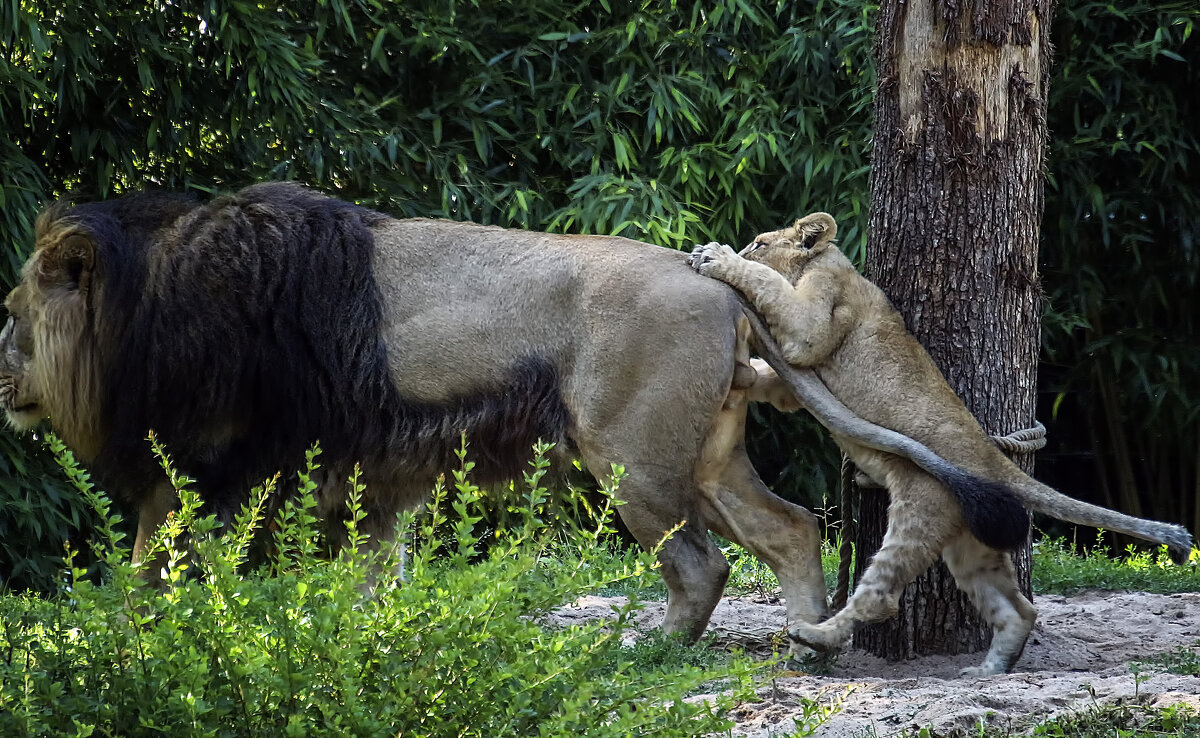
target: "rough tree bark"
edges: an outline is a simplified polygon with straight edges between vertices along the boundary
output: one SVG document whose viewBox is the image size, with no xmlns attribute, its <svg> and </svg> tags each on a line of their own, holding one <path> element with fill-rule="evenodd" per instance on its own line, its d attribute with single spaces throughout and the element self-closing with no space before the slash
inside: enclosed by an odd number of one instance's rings
<svg viewBox="0 0 1200 738">
<path fill-rule="evenodd" d="M 987 432 L 1001 435 L 1033 425 L 1041 308 L 1037 263 L 1038 230 L 1043 210 L 1042 170 L 1046 135 L 1045 106 L 1050 56 L 1049 29 L 1053 0 L 884 0 L 880 9 L 875 52 L 879 75 L 875 106 L 872 200 L 866 271 L 901 311 L 908 325 Z M 908 658 L 916 654 L 969 652 L 985 648 L 991 635 L 941 563 L 906 589 L 898 616 L 858 632 L 855 645 L 887 658 Z M 865 489 L 860 498 L 857 579 L 868 555 L 879 547 L 885 521 L 886 494 Z M 1017 558 L 1024 589 L 1029 590 L 1028 545 Z M 1032 458 L 1017 459 L 1030 472 Z"/>
</svg>

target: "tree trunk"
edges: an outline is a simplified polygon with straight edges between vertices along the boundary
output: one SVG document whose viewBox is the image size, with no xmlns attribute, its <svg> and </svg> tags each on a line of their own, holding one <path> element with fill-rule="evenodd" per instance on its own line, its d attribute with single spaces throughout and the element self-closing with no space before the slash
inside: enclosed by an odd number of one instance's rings
<svg viewBox="0 0 1200 738">
<path fill-rule="evenodd" d="M 875 54 L 880 77 L 876 94 L 872 197 L 866 273 L 888 295 L 950 383 L 989 434 L 1004 434 L 1033 425 L 1041 308 L 1037 261 L 1038 231 L 1043 209 L 1042 173 L 1046 133 L 1045 106 L 1050 57 L 1049 28 L 1053 0 L 884 0 L 880 9 Z M 898 616 L 858 632 L 855 645 L 887 658 L 908 658 L 916 654 L 969 652 L 986 647 L 991 634 L 940 563 L 906 589 Z M 886 493 L 864 489 L 857 542 L 860 566 L 878 548 L 886 520 Z M 1024 590 L 1029 591 L 1029 546 L 1017 558 Z M 1030 472 L 1033 459 L 1017 459 Z"/>
</svg>

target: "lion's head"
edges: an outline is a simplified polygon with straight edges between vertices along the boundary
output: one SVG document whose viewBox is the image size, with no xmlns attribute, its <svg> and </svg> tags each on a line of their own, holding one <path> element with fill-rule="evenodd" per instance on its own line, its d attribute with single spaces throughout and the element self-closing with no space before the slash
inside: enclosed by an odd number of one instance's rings
<svg viewBox="0 0 1200 738">
<path fill-rule="evenodd" d="M 0 404 L 10 425 L 20 431 L 29 430 L 45 419 L 82 460 L 94 459 L 108 441 L 108 422 L 119 388 L 113 386 L 123 354 L 114 334 L 128 329 L 131 292 L 142 281 L 137 275 L 146 265 L 144 246 L 155 234 L 198 206 L 193 197 L 163 193 L 73 206 L 62 201 L 47 208 L 36 221 L 34 251 L 22 269 L 20 281 L 4 301 L 10 316 L 0 338 Z"/>
<path fill-rule="evenodd" d="M 0 403 L 11 426 L 20 431 L 30 430 L 45 418 L 53 418 L 54 426 L 85 459 L 94 455 L 100 441 L 95 394 L 95 355 L 87 334 L 89 305 L 92 300 L 95 243 L 84 226 L 63 216 L 64 208 L 56 205 L 42 214 L 37 221 L 35 251 L 22 270 L 21 280 L 4 301 L 10 317 L 0 336 Z"/>
<path fill-rule="evenodd" d="M 44 413 L 36 378 L 29 373 L 34 353 L 32 312 L 27 303 L 26 291 L 13 290 L 5 301 L 10 317 L 0 335 L 0 403 L 11 426 L 20 431 L 30 430 L 44 417 Z"/>
</svg>

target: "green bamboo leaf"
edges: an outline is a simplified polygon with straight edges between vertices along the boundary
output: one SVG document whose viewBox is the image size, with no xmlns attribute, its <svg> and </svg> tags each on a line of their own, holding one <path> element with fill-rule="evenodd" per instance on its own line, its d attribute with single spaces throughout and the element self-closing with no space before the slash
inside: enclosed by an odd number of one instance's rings
<svg viewBox="0 0 1200 738">
<path fill-rule="evenodd" d="M 628 72 L 624 72 L 619 79 L 617 86 L 614 92 L 614 96 L 620 96 L 630 81 L 630 76 Z"/>
<path fill-rule="evenodd" d="M 476 152 L 481 162 L 485 162 L 489 159 L 488 152 L 488 141 L 486 132 L 479 121 L 473 121 L 472 126 L 472 131 Z"/>
<path fill-rule="evenodd" d="M 383 44 L 388 34 L 388 28 L 381 28 L 376 34 L 370 51 L 369 58 L 382 63 L 386 68 L 386 60 L 382 53 Z"/>
</svg>

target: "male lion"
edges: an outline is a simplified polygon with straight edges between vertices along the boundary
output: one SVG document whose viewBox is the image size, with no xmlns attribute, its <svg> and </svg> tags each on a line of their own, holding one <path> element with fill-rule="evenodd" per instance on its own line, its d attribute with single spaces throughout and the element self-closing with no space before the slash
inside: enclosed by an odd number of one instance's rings
<svg viewBox="0 0 1200 738">
<path fill-rule="evenodd" d="M 1008 488 L 1029 508 L 1067 521 L 1101 527 L 1167 545 L 1174 559 L 1187 560 L 1193 540 L 1183 527 L 1138 519 L 1069 498 L 1027 476 L 999 451 L 958 398 L 879 288 L 860 275 L 835 245 L 836 223 L 827 213 L 813 213 L 784 230 L 761 234 L 738 255 L 728 246 L 712 243 L 695 248 L 691 264 L 700 272 L 737 288 L 764 319 L 781 352 L 771 362 L 783 379 L 766 368 L 750 391 L 752 400 L 772 401 L 788 410 L 795 407 L 787 382 L 797 368 L 812 372 L 859 417 L 897 431 L 921 443 L 949 463 Z M 793 621 L 788 634 L 797 642 L 824 651 L 844 646 L 858 623 L 882 620 L 895 613 L 902 589 L 941 555 L 957 581 L 996 632 L 982 666 L 963 670 L 966 675 L 1001 673 L 1013 668 L 1036 618 L 1036 609 L 1019 591 L 1012 562 L 983 527 L 971 523 L 972 506 L 987 501 L 955 494 L 909 461 L 841 436 L 833 429 L 838 444 L 868 476 L 886 486 L 891 496 L 888 527 L 882 544 L 845 608 L 824 623 Z"/>
<path fill-rule="evenodd" d="M 746 547 L 769 564 L 781 582 L 791 621 L 815 622 L 827 612 L 814 515 L 771 494 L 753 470 L 742 445 L 747 385 L 757 377 L 748 365 L 749 320 L 734 290 L 690 271 L 685 254 L 620 238 L 540 234 L 438 220 L 398 220 L 289 184 L 268 182 L 204 204 L 183 195 L 148 194 L 48 210 L 38 219 L 35 249 L 7 303 L 11 316 L 0 338 L 0 404 L 18 430 L 46 419 L 106 487 L 138 511 L 135 559 L 176 501 L 148 451 L 145 436 L 152 428 L 219 517 L 227 521 L 246 498 L 248 488 L 277 471 L 299 468 L 305 448 L 319 439 L 326 473 L 318 503 L 336 545 L 349 465 L 361 461 L 367 487 L 365 531 L 377 542 L 391 538 L 395 511 L 419 503 L 437 474 L 453 467 L 461 432 L 469 436 L 479 481 L 519 475 L 537 438 L 552 440 L 602 474 L 615 462 L 625 466 L 620 515 L 640 543 L 650 547 L 681 520 L 687 523 L 666 544 L 660 557 L 669 597 L 664 629 L 699 637 L 728 577 L 728 564 L 706 534 L 709 529 Z M 846 437 L 913 458 L 966 491 L 988 488 L 909 439 L 855 418 L 812 376 L 800 393 L 814 414 Z"/>
</svg>

